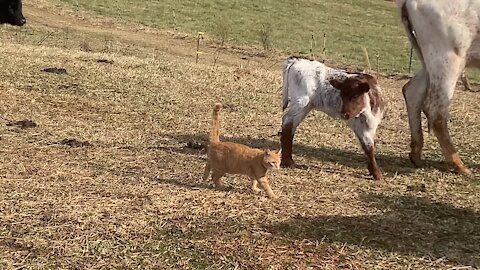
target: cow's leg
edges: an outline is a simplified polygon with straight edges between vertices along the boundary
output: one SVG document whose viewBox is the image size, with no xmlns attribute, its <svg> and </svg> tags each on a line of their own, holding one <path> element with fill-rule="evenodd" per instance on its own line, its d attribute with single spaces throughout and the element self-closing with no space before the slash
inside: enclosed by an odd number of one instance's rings
<svg viewBox="0 0 480 270">
<path fill-rule="evenodd" d="M 423 109 L 426 97 L 428 82 L 428 75 L 425 69 L 423 67 L 402 89 L 407 109 L 409 124 L 411 135 L 411 141 L 410 143 L 411 151 L 409 155 L 411 161 L 415 166 L 420 167 L 424 166 L 424 161 L 422 159 L 422 150 L 424 142 L 421 121 L 421 113 Z"/>
<path fill-rule="evenodd" d="M 465 166 L 460 157 L 458 152 L 453 144 L 448 128 L 448 111 L 451 99 L 452 99 L 457 79 L 460 75 L 464 67 L 464 63 L 461 57 L 454 55 L 443 62 L 447 64 L 437 66 L 437 73 L 429 79 L 431 88 L 428 94 L 426 102 L 425 110 L 428 119 L 429 125 L 437 138 L 442 150 L 444 156 L 447 162 L 452 163 L 458 173 L 471 174 L 471 171 Z"/>
<path fill-rule="evenodd" d="M 293 149 L 292 148 L 294 136 L 296 129 L 301 122 L 311 110 L 311 108 L 309 105 L 302 107 L 298 105 L 291 104 L 293 105 L 287 112 L 283 117 L 282 126 L 281 139 L 280 137 L 282 151 L 281 158 L 281 167 L 287 167 L 294 166 L 294 162 L 292 156 Z"/>
<path fill-rule="evenodd" d="M 368 169 L 370 173 L 374 178 L 374 179 L 379 181 L 383 180 L 383 175 L 377 164 L 375 157 L 375 143 L 374 141 L 377 125 L 376 121 L 372 115 L 368 116 L 364 114 L 358 117 L 353 119 L 349 122 L 349 126 L 353 129 L 355 134 L 357 137 L 367 158 Z"/>
</svg>

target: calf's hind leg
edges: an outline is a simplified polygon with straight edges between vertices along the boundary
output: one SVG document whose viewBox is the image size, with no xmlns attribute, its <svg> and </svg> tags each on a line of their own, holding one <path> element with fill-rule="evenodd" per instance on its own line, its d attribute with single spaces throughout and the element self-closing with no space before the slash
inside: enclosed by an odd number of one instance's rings
<svg viewBox="0 0 480 270">
<path fill-rule="evenodd" d="M 294 162 L 292 157 L 293 149 L 293 142 L 294 136 L 296 129 L 301 122 L 311 110 L 311 108 L 309 105 L 302 107 L 297 105 L 293 105 L 287 112 L 283 117 L 282 124 L 282 130 L 280 139 L 282 152 L 281 159 L 281 167 L 287 167 L 294 166 Z"/>
</svg>

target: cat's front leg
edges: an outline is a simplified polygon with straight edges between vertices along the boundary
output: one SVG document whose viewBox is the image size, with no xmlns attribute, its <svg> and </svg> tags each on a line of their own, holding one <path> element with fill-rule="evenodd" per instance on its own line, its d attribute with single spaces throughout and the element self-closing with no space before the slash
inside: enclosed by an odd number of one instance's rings
<svg viewBox="0 0 480 270">
<path fill-rule="evenodd" d="M 261 191 L 260 187 L 259 189 L 258 186 L 258 181 L 256 179 L 252 179 L 252 189 L 254 193 L 260 193 Z"/>
<path fill-rule="evenodd" d="M 219 190 L 224 190 L 227 188 L 224 185 L 222 180 L 221 179 L 224 174 L 223 172 L 216 171 L 214 170 L 212 174 L 212 179 L 214 183 L 215 188 Z"/>
<path fill-rule="evenodd" d="M 271 199 L 278 199 L 278 196 L 275 195 L 272 190 L 269 184 L 268 180 L 266 176 L 264 176 L 258 180 L 258 184 L 260 184 L 260 186 L 267 194 Z"/>
</svg>

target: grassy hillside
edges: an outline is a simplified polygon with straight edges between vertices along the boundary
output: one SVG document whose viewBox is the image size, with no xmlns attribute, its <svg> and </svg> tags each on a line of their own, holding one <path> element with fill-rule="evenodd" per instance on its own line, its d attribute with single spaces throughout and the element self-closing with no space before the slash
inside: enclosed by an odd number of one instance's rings
<svg viewBox="0 0 480 270">
<path fill-rule="evenodd" d="M 480 188 L 478 179 L 480 163 L 480 125 L 478 93 L 457 91 L 452 108 L 451 131 L 465 162 L 475 173 L 474 179 L 453 174 L 442 160 L 440 150 L 433 136 L 426 135 L 425 153 L 427 168 L 414 169 L 408 159 L 408 133 L 405 108 L 400 89 L 405 80 L 379 78 L 389 106 L 378 133 L 378 162 L 386 177 L 386 183 L 375 183 L 367 173 L 365 159 L 352 133 L 343 123 L 314 111 L 299 128 L 294 144 L 294 157 L 299 167 L 269 172 L 272 188 L 281 198 L 272 202 L 263 193 L 254 195 L 246 177 L 226 176 L 227 191 L 214 190 L 212 182 L 201 180 L 206 157 L 204 145 L 210 128 L 212 104 L 219 101 L 224 104 L 220 119 L 223 139 L 262 148 L 279 148 L 278 136 L 281 120 L 281 77 L 278 66 L 282 58 L 277 56 L 241 58 L 256 53 L 255 49 L 225 50 L 214 66 L 212 56 L 216 49 L 205 46 L 206 53 L 196 65 L 194 59 L 194 39 L 177 32 L 171 33 L 125 21 L 96 16 L 47 0 L 25 1 L 25 13 L 30 23 L 24 28 L 0 27 L 0 208 L 0 269 L 465 269 L 480 267 Z M 48 67 L 65 68 L 66 74 L 47 73 L 41 70 Z M 37 126 L 24 127 L 16 122 L 25 119 L 35 122 Z"/>
<path fill-rule="evenodd" d="M 260 44 L 259 32 L 263 23 L 271 26 L 270 36 L 275 49 L 284 51 L 290 54 L 309 54 L 312 34 L 316 37 L 315 55 L 321 57 L 323 46 L 323 35 L 326 34 L 326 54 L 328 58 L 343 65 L 352 65 L 362 68 L 366 67 L 362 47 L 367 48 L 370 54 L 372 67 L 376 67 L 376 55 L 379 55 L 380 69 L 384 73 L 400 72 L 407 73 L 408 67 L 409 43 L 399 22 L 396 7 L 392 1 L 364 0 L 351 0 L 347 1 L 327 0 L 321 1 L 309 0 L 281 1 L 269 0 L 262 1 L 250 0 L 245 1 L 215 0 L 198 1 L 192 0 L 164 1 L 139 1 L 132 5 L 132 1 L 118 0 L 108 0 L 104 1 L 92 0 L 79 1 L 73 0 L 61 0 L 87 10 L 93 10 L 100 14 L 118 17 L 166 29 L 174 29 L 192 34 L 202 31 L 212 38 L 217 38 L 224 28 L 229 28 L 228 38 L 231 44 L 242 45 Z"/>
</svg>

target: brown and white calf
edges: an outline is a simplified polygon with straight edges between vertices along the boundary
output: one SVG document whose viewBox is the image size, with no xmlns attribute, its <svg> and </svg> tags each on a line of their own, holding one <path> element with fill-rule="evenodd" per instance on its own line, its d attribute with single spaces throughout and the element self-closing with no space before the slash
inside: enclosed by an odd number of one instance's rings
<svg viewBox="0 0 480 270">
<path fill-rule="evenodd" d="M 421 112 L 423 111 L 427 117 L 429 126 L 436 136 L 446 160 L 454 165 L 456 172 L 470 174 L 470 170 L 463 163 L 451 139 L 447 124 L 449 115 L 448 110 L 450 102 L 453 96 L 455 85 L 462 72 L 466 66 L 480 67 L 480 1 L 466 0 L 397 0 L 397 4 L 408 36 L 422 63 L 422 67 L 416 74 L 403 88 L 403 93 L 406 103 L 411 134 L 410 153 L 410 160 L 417 166 L 421 166 L 425 163 L 422 159 L 422 150 L 424 142 L 421 121 Z"/>
<path fill-rule="evenodd" d="M 281 140 L 282 150 L 282 167 L 295 165 L 292 158 L 292 148 L 293 140 L 296 129 L 300 123 L 312 109 L 320 110 L 333 117 L 344 119 L 357 137 L 368 159 L 368 169 L 371 175 L 377 180 L 383 180 L 383 175 L 376 162 L 375 155 L 375 145 L 374 141 L 377 128 L 383 117 L 385 103 L 382 92 L 375 78 L 367 74 L 355 73 L 350 73 L 328 67 L 319 62 L 290 56 L 284 63 L 283 70 L 283 108 L 284 114 L 282 124 Z"/>
</svg>

